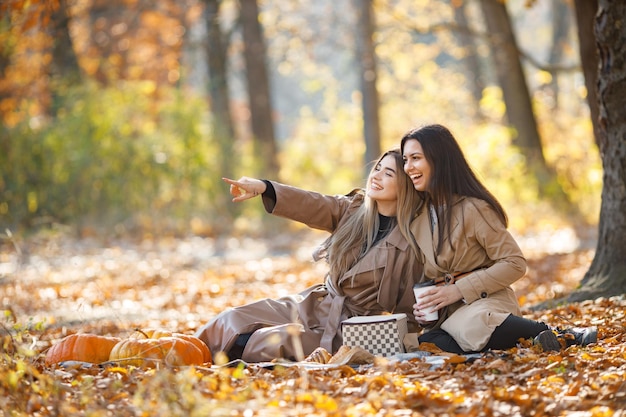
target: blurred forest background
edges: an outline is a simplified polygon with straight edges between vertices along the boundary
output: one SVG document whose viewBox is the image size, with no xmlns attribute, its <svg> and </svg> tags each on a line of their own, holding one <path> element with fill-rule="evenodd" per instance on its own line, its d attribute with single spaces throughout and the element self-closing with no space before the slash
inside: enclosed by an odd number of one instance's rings
<svg viewBox="0 0 626 417">
<path fill-rule="evenodd" d="M 626 2 L 603 0 L 0 0 L 0 296 L 5 320 L 0 325 L 0 409 L 16 415 L 134 415 L 249 414 L 282 411 L 300 415 L 407 413 L 498 415 L 522 414 L 617 415 L 624 407 L 624 295 L 626 291 L 626 98 Z M 51 345 L 72 332 L 125 336 L 137 329 L 164 328 L 189 334 L 222 310 L 261 298 L 292 294 L 321 281 L 327 266 L 309 261 L 319 235 L 300 233 L 300 226 L 265 215 L 259 201 L 233 205 L 222 176 L 268 178 L 333 195 L 363 185 L 369 163 L 411 128 L 430 123 L 445 123 L 458 138 L 473 168 L 508 211 L 511 229 L 528 259 L 528 273 L 514 286 L 525 315 L 559 326 L 598 326 L 598 345 L 541 356 L 526 349 L 433 370 L 420 365 L 375 367 L 370 374 L 283 373 L 236 369 L 230 374 L 152 372 L 103 367 L 86 370 L 45 368 L 40 359 Z"/>
<path fill-rule="evenodd" d="M 580 56 L 574 6 L 568 0 L 507 1 L 347 0 L 343 1 L 247 0 L 7 0 L 0 7 L 0 228 L 7 235 L 60 228 L 80 237 L 104 234 L 115 236 L 189 235 L 214 236 L 239 232 L 260 232 L 271 220 L 261 212 L 261 204 L 233 205 L 221 177 L 258 176 L 334 195 L 364 184 L 366 166 L 381 150 L 398 145 L 402 133 L 421 124 L 443 123 L 455 133 L 475 170 L 509 211 L 512 231 L 522 236 L 567 229 L 565 244 L 577 245 L 585 230 L 596 230 L 601 198 L 602 166 L 594 136 Z"/>
</svg>

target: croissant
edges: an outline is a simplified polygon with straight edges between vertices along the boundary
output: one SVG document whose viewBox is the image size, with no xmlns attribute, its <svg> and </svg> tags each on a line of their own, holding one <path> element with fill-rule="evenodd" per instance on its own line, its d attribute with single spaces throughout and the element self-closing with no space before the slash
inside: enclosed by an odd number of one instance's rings
<svg viewBox="0 0 626 417">
<path fill-rule="evenodd" d="M 332 356 L 326 349 L 322 347 L 318 347 L 303 361 L 308 362 L 314 362 L 323 364 L 327 364 L 329 360 L 330 360 Z"/>
<path fill-rule="evenodd" d="M 351 347 L 343 345 L 337 352 L 327 363 L 332 364 L 340 364 L 338 365 L 348 364 L 355 365 L 370 364 L 374 362 L 375 356 L 368 351 L 360 347 Z"/>
</svg>

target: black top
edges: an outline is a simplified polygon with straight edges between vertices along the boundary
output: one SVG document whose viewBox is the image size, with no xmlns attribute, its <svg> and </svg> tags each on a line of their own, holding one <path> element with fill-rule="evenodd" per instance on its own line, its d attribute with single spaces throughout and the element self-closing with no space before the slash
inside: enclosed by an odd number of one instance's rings
<svg viewBox="0 0 626 417">
<path fill-rule="evenodd" d="M 375 237 L 374 242 L 375 243 L 379 241 L 385 237 L 396 225 L 396 217 L 385 216 L 379 213 L 378 215 L 379 219 L 379 227 L 377 233 Z"/>
</svg>

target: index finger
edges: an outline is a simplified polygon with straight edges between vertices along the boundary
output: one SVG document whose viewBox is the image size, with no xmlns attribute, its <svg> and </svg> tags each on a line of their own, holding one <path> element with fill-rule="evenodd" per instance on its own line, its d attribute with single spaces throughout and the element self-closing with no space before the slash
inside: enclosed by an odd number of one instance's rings
<svg viewBox="0 0 626 417">
<path fill-rule="evenodd" d="M 222 180 L 228 184 L 229 184 L 232 186 L 241 187 L 242 185 L 242 183 L 238 181 L 233 180 L 228 178 L 223 177 Z"/>
<path fill-rule="evenodd" d="M 222 177 L 222 180 L 227 183 L 232 185 L 236 185 L 237 183 L 237 181 L 224 177 Z"/>
</svg>

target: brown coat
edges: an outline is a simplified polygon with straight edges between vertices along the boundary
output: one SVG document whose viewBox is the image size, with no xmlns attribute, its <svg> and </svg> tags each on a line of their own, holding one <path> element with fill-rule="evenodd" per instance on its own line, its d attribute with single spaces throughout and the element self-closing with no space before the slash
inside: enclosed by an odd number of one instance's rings
<svg viewBox="0 0 626 417">
<path fill-rule="evenodd" d="M 409 319 L 409 328 L 414 331 L 417 327 L 412 311 L 414 300 L 412 284 L 422 277 L 422 267 L 413 251 L 396 226 L 389 234 L 380 241 L 342 277 L 327 277 L 325 283 L 311 287 L 298 294 L 277 299 L 265 299 L 224 311 L 197 331 L 196 335 L 206 342 L 214 354 L 219 351 L 228 352 L 239 335 L 248 333 L 252 334 L 243 351 L 242 359 L 251 362 L 267 361 L 278 357 L 297 358 L 297 343 L 302 343 L 302 354 L 307 355 L 320 345 L 332 353 L 342 345 L 340 322 L 350 316 L 405 312 Z M 313 228 L 333 232 L 344 219 L 363 203 L 363 194 L 354 192 L 347 196 L 329 196 L 273 182 L 276 193 L 276 204 L 273 208 L 272 214 L 301 222 Z M 298 327 L 299 338 L 293 337 L 293 323 Z"/>
<path fill-rule="evenodd" d="M 486 345 L 494 329 L 504 321 L 509 314 L 521 315 L 517 299 L 510 285 L 525 274 L 527 265 L 521 250 L 493 209 L 484 201 L 476 198 L 462 197 L 453 205 L 453 215 L 451 224 L 453 248 L 448 244 L 447 238 L 439 255 L 434 255 L 439 237 L 436 228 L 433 236 L 429 211 L 425 208 L 412 223 L 411 229 L 423 254 L 424 272 L 427 278 L 438 280 L 446 273 L 455 274 L 474 271 L 455 282 L 463 296 L 463 300 L 440 310 L 440 319 L 433 328 L 440 327 L 451 335 L 464 351 L 479 351 Z"/>
</svg>

